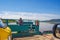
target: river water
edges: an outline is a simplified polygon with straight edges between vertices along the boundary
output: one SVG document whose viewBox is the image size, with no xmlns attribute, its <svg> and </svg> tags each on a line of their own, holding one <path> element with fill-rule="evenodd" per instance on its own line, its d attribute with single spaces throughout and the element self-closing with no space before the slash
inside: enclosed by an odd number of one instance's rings
<svg viewBox="0 0 60 40">
<path fill-rule="evenodd" d="M 40 22 L 39 29 L 39 31 L 43 32 L 46 31 L 52 31 L 53 26 L 55 25 L 50 23 L 44 22 Z"/>
</svg>

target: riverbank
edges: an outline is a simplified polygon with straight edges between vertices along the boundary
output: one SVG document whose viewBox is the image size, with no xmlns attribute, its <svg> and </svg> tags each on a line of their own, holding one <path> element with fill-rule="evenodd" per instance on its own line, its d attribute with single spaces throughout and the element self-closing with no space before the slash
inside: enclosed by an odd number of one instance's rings
<svg viewBox="0 0 60 40">
<path fill-rule="evenodd" d="M 45 34 L 43 35 L 36 35 L 31 37 L 27 37 L 19 38 L 14 38 L 14 40 L 60 40 L 56 38 L 51 34 Z"/>
</svg>

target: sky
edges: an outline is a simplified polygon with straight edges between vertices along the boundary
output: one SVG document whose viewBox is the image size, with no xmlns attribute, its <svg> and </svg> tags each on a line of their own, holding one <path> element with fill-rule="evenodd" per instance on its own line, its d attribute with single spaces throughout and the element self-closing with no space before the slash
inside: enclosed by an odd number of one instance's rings
<svg viewBox="0 0 60 40">
<path fill-rule="evenodd" d="M 15 18 L 19 18 L 22 17 L 24 19 L 34 19 L 35 20 L 36 19 L 41 20 L 45 20 L 56 19 L 60 19 L 60 0 L 0 0 L 0 17 L 5 18 L 11 18 L 9 19 L 13 18 L 11 19 Z"/>
</svg>

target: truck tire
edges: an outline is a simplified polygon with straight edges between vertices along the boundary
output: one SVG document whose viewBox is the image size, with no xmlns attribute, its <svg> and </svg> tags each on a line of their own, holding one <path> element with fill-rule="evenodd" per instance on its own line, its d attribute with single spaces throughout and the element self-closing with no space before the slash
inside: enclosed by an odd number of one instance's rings
<svg viewBox="0 0 60 40">
<path fill-rule="evenodd" d="M 60 24 L 55 24 L 53 28 L 53 33 L 54 37 L 58 38 L 59 37 L 57 37 L 55 32 L 56 32 L 57 25 L 58 25 Z M 60 39 L 60 38 L 59 38 L 59 39 Z"/>
</svg>

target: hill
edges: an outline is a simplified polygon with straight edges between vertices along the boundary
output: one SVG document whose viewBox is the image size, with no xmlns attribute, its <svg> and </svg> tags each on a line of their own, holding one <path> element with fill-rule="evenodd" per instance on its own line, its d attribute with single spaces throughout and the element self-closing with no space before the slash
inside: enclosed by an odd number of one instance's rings
<svg viewBox="0 0 60 40">
<path fill-rule="evenodd" d="M 45 22 L 54 23 L 55 24 L 60 23 L 60 19 L 53 19 L 49 20 L 42 21 L 40 22 Z"/>
</svg>

